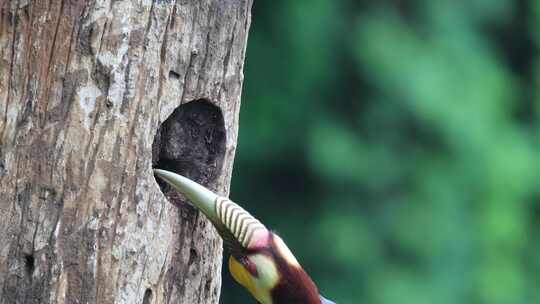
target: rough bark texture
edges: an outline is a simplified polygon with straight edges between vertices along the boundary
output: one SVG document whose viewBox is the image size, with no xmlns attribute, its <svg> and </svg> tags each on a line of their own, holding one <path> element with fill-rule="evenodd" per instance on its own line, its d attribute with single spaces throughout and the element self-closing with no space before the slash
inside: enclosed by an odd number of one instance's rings
<svg viewBox="0 0 540 304">
<path fill-rule="evenodd" d="M 220 289 L 221 241 L 208 221 L 193 208 L 165 188 L 165 192 L 177 204 L 170 204 L 154 179 L 151 169 L 153 165 L 168 167 L 200 181 L 221 194 L 227 194 L 235 148 L 244 56 L 252 0 L 24 0 L 16 1 L 0 0 L 0 303 L 217 303 Z"/>
</svg>

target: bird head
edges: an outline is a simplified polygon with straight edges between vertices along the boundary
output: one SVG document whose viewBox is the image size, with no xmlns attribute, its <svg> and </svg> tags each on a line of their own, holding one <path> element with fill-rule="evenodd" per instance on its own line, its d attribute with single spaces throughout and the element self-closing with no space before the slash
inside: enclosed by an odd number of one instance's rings
<svg viewBox="0 0 540 304">
<path fill-rule="evenodd" d="M 266 228 L 263 224 L 240 206 L 226 198 L 219 196 L 196 182 L 175 173 L 158 169 L 154 169 L 155 174 L 176 189 L 192 202 L 212 223 L 223 240 L 224 246 L 230 253 L 229 263 L 229 269 L 234 279 L 243 286 L 262 304 L 336 304 L 319 295 L 317 287 L 279 236 Z"/>
</svg>

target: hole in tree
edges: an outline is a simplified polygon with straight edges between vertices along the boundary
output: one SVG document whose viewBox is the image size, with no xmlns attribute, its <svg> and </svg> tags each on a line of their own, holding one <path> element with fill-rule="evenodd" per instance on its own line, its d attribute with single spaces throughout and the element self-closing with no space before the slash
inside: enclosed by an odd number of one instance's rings
<svg viewBox="0 0 540 304">
<path fill-rule="evenodd" d="M 190 253 L 188 263 L 188 265 L 192 265 L 197 262 L 198 262 L 198 254 L 196 250 L 192 248 L 191 250 L 190 248 Z"/>
<path fill-rule="evenodd" d="M 146 289 L 143 297 L 143 302 L 141 303 L 146 304 L 150 304 L 152 299 L 152 294 L 153 294 L 151 289 Z"/>
<path fill-rule="evenodd" d="M 35 260 L 33 255 L 29 254 L 24 256 L 25 268 L 26 271 L 28 275 L 32 275 L 33 271 L 34 273 L 35 265 Z"/>
<path fill-rule="evenodd" d="M 170 70 L 169 73 L 169 78 L 175 79 L 179 79 L 180 78 L 180 74 L 172 70 Z"/>
<path fill-rule="evenodd" d="M 199 99 L 179 106 L 160 126 L 155 136 L 152 148 L 152 163 L 153 167 L 178 173 L 203 185 L 208 186 L 214 182 L 220 174 L 224 158 L 226 139 L 224 120 L 221 109 L 204 99 Z M 156 179 L 162 191 L 172 203 L 179 204 L 181 200 L 177 192 L 157 177 Z"/>
</svg>

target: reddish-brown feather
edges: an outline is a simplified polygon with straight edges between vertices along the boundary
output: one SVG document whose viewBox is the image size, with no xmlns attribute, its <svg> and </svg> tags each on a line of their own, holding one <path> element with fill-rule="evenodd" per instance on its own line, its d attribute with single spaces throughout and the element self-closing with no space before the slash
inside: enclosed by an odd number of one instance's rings
<svg viewBox="0 0 540 304">
<path fill-rule="evenodd" d="M 315 284 L 306 272 L 299 266 L 289 264 L 285 258 L 281 256 L 274 240 L 273 233 L 269 241 L 269 245 L 264 252 L 273 258 L 276 263 L 280 276 L 280 280 L 276 286 L 271 291 L 271 296 L 274 304 L 321 304 L 318 290 Z"/>
</svg>

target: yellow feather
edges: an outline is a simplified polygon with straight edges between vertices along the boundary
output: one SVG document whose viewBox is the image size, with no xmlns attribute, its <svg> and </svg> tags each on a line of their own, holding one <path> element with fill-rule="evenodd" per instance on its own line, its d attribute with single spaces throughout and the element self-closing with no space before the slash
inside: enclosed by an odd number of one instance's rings
<svg viewBox="0 0 540 304">
<path fill-rule="evenodd" d="M 241 263 L 232 256 L 230 256 L 229 261 L 229 269 L 233 277 L 236 281 L 247 289 L 260 303 L 265 304 L 272 304 L 270 296 L 270 290 L 268 287 L 275 285 L 277 282 L 277 276 L 272 275 L 272 279 L 270 284 L 261 284 L 258 279 L 253 278 L 253 277 L 244 267 Z M 270 286 L 263 286 L 268 285 Z"/>
</svg>

